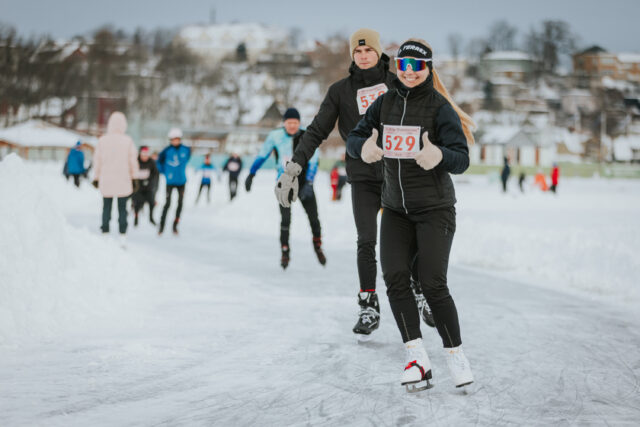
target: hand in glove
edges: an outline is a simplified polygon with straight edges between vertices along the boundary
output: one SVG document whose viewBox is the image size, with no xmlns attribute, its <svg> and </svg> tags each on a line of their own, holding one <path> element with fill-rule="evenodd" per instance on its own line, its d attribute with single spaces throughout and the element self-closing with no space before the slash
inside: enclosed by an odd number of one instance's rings
<svg viewBox="0 0 640 427">
<path fill-rule="evenodd" d="M 92 185 L 96 188 L 98 188 L 99 187 L 98 180 L 94 179 L 92 182 Z"/>
<path fill-rule="evenodd" d="M 384 152 L 381 148 L 377 146 L 378 133 L 377 129 L 373 129 L 372 134 L 365 142 L 362 147 L 361 154 L 361 158 L 364 162 L 370 164 L 379 161 L 383 158 Z"/>
<path fill-rule="evenodd" d="M 296 200 L 298 195 L 298 175 L 302 172 L 302 167 L 295 162 L 289 161 L 286 165 L 284 172 L 278 180 L 275 189 L 275 194 L 277 199 L 281 206 L 286 207 L 290 207 L 290 203 Z"/>
<path fill-rule="evenodd" d="M 302 187 L 299 192 L 299 197 L 301 201 L 305 201 L 313 197 L 314 193 L 313 187 L 311 183 L 307 181 Z"/>
<path fill-rule="evenodd" d="M 251 192 L 250 191 L 252 185 L 252 181 L 255 175 L 253 174 L 249 174 L 246 179 L 245 182 L 245 188 L 247 192 Z"/>
<path fill-rule="evenodd" d="M 423 144 L 423 148 L 419 151 L 415 158 L 418 165 L 425 170 L 430 170 L 437 166 L 442 160 L 443 156 L 442 151 L 436 146 L 432 144 L 428 137 L 428 132 L 425 132 L 422 137 Z"/>
</svg>

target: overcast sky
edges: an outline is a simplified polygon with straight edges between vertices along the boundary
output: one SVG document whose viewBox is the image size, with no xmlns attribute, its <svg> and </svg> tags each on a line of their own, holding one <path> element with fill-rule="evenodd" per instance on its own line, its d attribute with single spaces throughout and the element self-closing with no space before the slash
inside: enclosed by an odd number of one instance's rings
<svg viewBox="0 0 640 427">
<path fill-rule="evenodd" d="M 493 22 L 502 19 L 519 28 L 518 42 L 531 27 L 547 19 L 567 21 L 574 32 L 578 34 L 580 47 L 598 44 L 611 51 L 620 52 L 640 52 L 640 0 L 542 0 L 530 1 L 508 0 L 469 0 L 441 1 L 419 0 L 350 2 L 346 0 L 323 0 L 301 1 L 279 0 L 96 0 L 0 0 L 0 22 L 14 26 L 22 36 L 48 34 L 56 38 L 68 38 L 77 34 L 85 34 L 105 23 L 131 32 L 136 28 L 175 27 L 190 24 L 209 22 L 212 8 L 216 10 L 216 22 L 256 22 L 288 28 L 295 27 L 302 29 L 304 38 L 322 38 L 335 33 L 347 35 L 361 27 L 374 28 L 380 32 L 383 42 L 399 42 L 411 36 L 422 37 L 432 44 L 435 53 L 448 51 L 447 34 L 460 33 L 466 42 L 473 37 L 484 36 Z"/>
</svg>

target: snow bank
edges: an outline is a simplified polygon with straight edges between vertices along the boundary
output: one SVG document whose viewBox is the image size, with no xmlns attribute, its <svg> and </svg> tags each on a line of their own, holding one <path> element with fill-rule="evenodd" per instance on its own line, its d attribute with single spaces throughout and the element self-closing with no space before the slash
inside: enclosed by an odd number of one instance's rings
<svg viewBox="0 0 640 427">
<path fill-rule="evenodd" d="M 111 239 L 69 226 L 61 209 L 61 193 L 52 192 L 53 184 L 51 179 L 41 179 L 14 154 L 10 154 L 0 164 L 0 253 L 0 344 L 12 345 L 36 339 L 49 339 L 63 333 L 74 333 L 112 323 L 135 320 L 139 300 L 137 293 L 143 278 L 133 259 Z M 96 205 L 96 217 L 100 208 Z"/>
<path fill-rule="evenodd" d="M 527 186 L 525 194 L 518 193 L 516 180 L 512 178 L 510 192 L 505 195 L 499 194 L 498 186 L 488 184 L 485 177 L 465 177 L 467 184 L 456 184 L 458 221 L 451 257 L 451 264 L 480 268 L 505 278 L 571 293 L 578 292 L 591 298 L 613 302 L 634 303 L 640 302 L 640 288 L 637 283 L 640 270 L 640 225 L 637 220 L 640 210 L 640 181 L 629 180 L 561 179 L 558 195 L 543 193 Z"/>
</svg>

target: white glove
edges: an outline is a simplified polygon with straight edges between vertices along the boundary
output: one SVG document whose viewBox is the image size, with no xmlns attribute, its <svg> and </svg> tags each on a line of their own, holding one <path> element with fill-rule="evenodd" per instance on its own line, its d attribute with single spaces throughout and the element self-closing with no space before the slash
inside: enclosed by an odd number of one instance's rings
<svg viewBox="0 0 640 427">
<path fill-rule="evenodd" d="M 290 161 L 286 163 L 284 172 L 278 180 L 275 189 L 275 194 L 277 199 L 281 206 L 286 207 L 290 207 L 290 203 L 296 200 L 298 195 L 298 188 L 299 186 L 297 177 L 302 172 L 302 167 L 294 162 Z"/>
<path fill-rule="evenodd" d="M 415 158 L 418 165 L 425 170 L 430 170 L 437 166 L 442 160 L 443 156 L 442 151 L 436 146 L 432 144 L 428 137 L 428 132 L 425 132 L 422 137 L 423 144 L 423 148 L 419 151 Z"/>
<path fill-rule="evenodd" d="M 364 162 L 370 164 L 379 161 L 383 158 L 384 152 L 381 148 L 377 146 L 378 133 L 377 129 L 373 129 L 372 134 L 365 142 L 362 147 L 361 154 L 361 158 Z"/>
</svg>

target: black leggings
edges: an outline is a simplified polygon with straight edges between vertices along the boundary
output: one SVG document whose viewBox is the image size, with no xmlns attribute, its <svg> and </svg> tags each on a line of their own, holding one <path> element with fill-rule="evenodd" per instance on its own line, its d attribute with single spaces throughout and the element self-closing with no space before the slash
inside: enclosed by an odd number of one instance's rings
<svg viewBox="0 0 640 427">
<path fill-rule="evenodd" d="M 432 311 L 436 327 L 445 347 L 455 347 L 461 344 L 460 329 L 456 307 L 447 285 L 447 273 L 449 256 L 455 231 L 455 207 L 434 210 L 420 215 L 408 215 L 384 208 L 381 224 L 381 260 L 383 275 L 387 288 L 387 293 L 394 316 L 404 342 L 421 337 L 419 314 L 410 286 L 411 265 L 415 254 L 414 249 L 417 244 L 418 254 L 417 271 L 425 297 Z"/>
<path fill-rule="evenodd" d="M 206 194 L 207 196 L 207 201 L 210 201 L 210 194 L 211 184 L 209 183 L 201 183 L 200 186 L 196 200 L 196 204 L 198 202 L 202 191 L 205 186 L 207 190 Z"/>
<path fill-rule="evenodd" d="M 137 216 L 139 212 L 143 209 L 145 203 L 148 203 L 149 207 L 149 217 L 152 223 L 153 221 L 153 212 L 155 200 L 154 199 L 154 195 L 153 190 L 150 189 L 146 190 L 140 190 L 133 194 L 132 198 L 135 215 Z"/>
<path fill-rule="evenodd" d="M 238 183 L 238 177 L 236 176 L 230 176 L 229 178 L 229 182 L 230 200 L 231 200 L 236 196 Z"/>
<path fill-rule="evenodd" d="M 357 263 L 360 286 L 360 291 L 375 291 L 376 287 L 377 265 L 375 248 L 377 240 L 377 217 L 381 207 L 381 196 L 382 184 L 379 182 L 352 182 L 352 206 L 353 214 L 357 231 Z"/>
<path fill-rule="evenodd" d="M 171 204 L 171 196 L 174 189 L 176 189 L 178 194 L 178 203 L 174 223 L 179 220 L 183 204 L 183 200 L 185 188 L 185 184 L 177 186 L 173 185 L 166 185 L 166 198 L 162 213 L 160 227 L 164 228 L 165 223 L 167 214 Z"/>
<path fill-rule="evenodd" d="M 318 215 L 317 203 L 316 201 L 315 194 L 314 194 L 304 200 L 300 199 L 304 209 L 308 217 L 313 236 L 317 238 L 321 237 L 321 227 Z M 286 208 L 279 205 L 281 214 L 280 237 L 281 246 L 289 246 L 289 232 L 291 220 L 291 208 Z"/>
<path fill-rule="evenodd" d="M 117 197 L 118 213 L 119 231 L 121 234 L 125 234 L 127 229 L 127 217 L 126 204 L 128 197 Z M 109 225 L 111 217 L 112 206 L 113 202 L 113 198 L 111 196 L 110 198 L 104 197 L 103 202 L 102 223 L 101 230 L 105 233 L 109 233 Z"/>
</svg>

